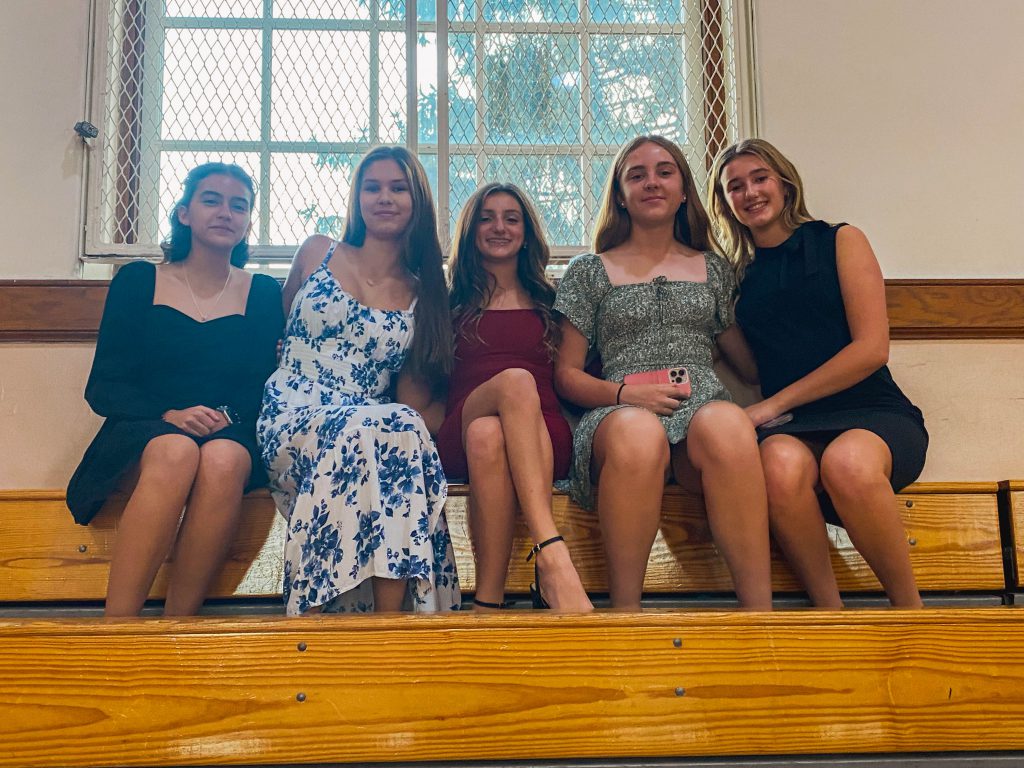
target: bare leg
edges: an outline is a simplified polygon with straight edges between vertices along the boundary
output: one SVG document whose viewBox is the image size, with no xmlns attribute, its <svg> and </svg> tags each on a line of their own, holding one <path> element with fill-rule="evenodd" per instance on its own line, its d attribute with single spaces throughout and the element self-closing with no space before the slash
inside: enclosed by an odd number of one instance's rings
<svg viewBox="0 0 1024 768">
<path fill-rule="evenodd" d="M 504 601 L 505 584 L 513 541 L 517 501 L 509 468 L 501 422 L 497 416 L 485 416 L 464 424 L 464 443 L 470 477 L 474 479 L 470 485 L 469 511 L 470 529 L 476 565 L 476 598 L 485 602 L 500 603 Z M 476 610 L 494 610 L 477 606 Z"/>
<path fill-rule="evenodd" d="M 503 371 L 475 389 L 466 399 L 463 408 L 464 442 L 469 457 L 468 431 L 475 422 L 484 417 L 496 417 L 502 438 L 509 475 L 525 521 L 535 542 L 541 542 L 558 535 L 551 508 L 553 461 L 552 446 L 542 414 L 535 379 L 527 370 L 511 368 Z M 588 612 L 592 607 L 572 562 L 567 546 L 561 542 L 547 547 L 537 556 L 544 596 L 554 610 L 569 612 Z M 483 479 L 488 482 L 489 475 L 474 474 L 471 467 L 470 475 L 471 485 L 475 486 Z"/>
<path fill-rule="evenodd" d="M 402 610 L 404 600 L 408 587 L 408 579 L 393 579 L 378 577 L 372 577 L 372 587 L 374 599 L 374 612 L 396 612 Z"/>
<path fill-rule="evenodd" d="M 752 610 L 771 610 L 772 604 L 767 499 L 755 432 L 750 420 L 739 406 L 725 401 L 715 401 L 702 406 L 693 417 L 689 427 L 685 449 L 688 460 L 700 474 L 710 528 L 716 545 L 722 553 L 730 570 L 741 607 Z"/>
<path fill-rule="evenodd" d="M 798 438 L 788 435 L 775 435 L 762 442 L 760 449 L 768 496 L 769 520 L 772 533 L 791 567 L 804 586 L 813 605 L 824 608 L 842 608 L 842 602 L 831 563 L 827 531 L 815 490 L 818 482 L 818 460 L 811 448 Z"/>
<path fill-rule="evenodd" d="M 603 419 L 594 436 L 592 462 L 598 481 L 598 509 L 607 564 L 612 607 L 639 611 L 646 566 L 659 525 L 664 486 L 669 467 L 669 445 L 664 429 L 656 416 L 647 410 L 632 407 L 615 410 Z"/>
<path fill-rule="evenodd" d="M 213 580 L 223 564 L 240 519 L 242 494 L 251 469 L 251 459 L 247 450 L 237 442 L 221 438 L 201 445 L 198 470 L 174 550 L 173 563 L 164 612 L 167 616 L 188 616 L 197 614 Z"/>
<path fill-rule="evenodd" d="M 110 569 L 105 608 L 105 616 L 136 616 L 140 613 L 158 570 L 168 556 L 174 541 L 181 513 L 194 481 L 199 462 L 199 448 L 191 438 L 181 435 L 162 435 L 151 440 L 144 450 L 139 463 L 139 479 L 120 519 Z"/>
<path fill-rule="evenodd" d="M 897 511 L 896 500 L 888 479 L 891 471 L 891 455 L 888 447 L 880 437 L 866 430 L 854 429 L 843 433 L 827 446 L 822 456 L 820 467 L 821 479 L 852 542 L 879 579 L 893 606 L 916 608 L 923 606 L 910 563 L 906 532 Z"/>
</svg>

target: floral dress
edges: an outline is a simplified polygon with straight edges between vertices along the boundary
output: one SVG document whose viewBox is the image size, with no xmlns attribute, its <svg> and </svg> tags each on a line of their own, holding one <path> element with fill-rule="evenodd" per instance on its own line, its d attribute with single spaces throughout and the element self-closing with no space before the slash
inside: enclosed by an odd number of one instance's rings
<svg viewBox="0 0 1024 768">
<path fill-rule="evenodd" d="M 296 615 L 319 605 L 330 611 L 371 611 L 373 607 L 371 576 L 410 580 L 405 606 L 421 612 L 457 609 L 461 601 L 450 537 L 443 512 L 448 487 L 435 446 L 418 412 L 387 399 L 392 378 L 402 368 L 413 334 L 413 306 L 402 312 L 367 307 L 345 292 L 327 266 L 336 243 L 299 290 L 290 312 L 279 367 L 267 382 L 257 432 L 277 507 L 288 520 L 283 593 L 288 614 Z"/>
<path fill-rule="evenodd" d="M 559 285 L 554 308 L 586 338 L 589 346 L 601 356 L 604 379 L 621 383 L 625 375 L 677 366 L 687 367 L 693 392 L 672 415 L 659 417 L 671 445 L 684 441 L 692 415 L 707 402 L 732 399 L 712 367 L 715 338 L 733 323 L 733 297 L 735 285 L 732 269 L 721 255 L 705 251 L 706 281 L 674 281 L 659 277 L 644 283 L 612 285 L 600 257 L 590 252 L 573 258 Z M 595 489 L 591 481 L 591 461 L 594 435 L 604 417 L 626 404 L 594 408 L 583 415 L 574 432 L 573 459 L 566 487 L 575 501 L 589 510 L 596 506 Z"/>
</svg>

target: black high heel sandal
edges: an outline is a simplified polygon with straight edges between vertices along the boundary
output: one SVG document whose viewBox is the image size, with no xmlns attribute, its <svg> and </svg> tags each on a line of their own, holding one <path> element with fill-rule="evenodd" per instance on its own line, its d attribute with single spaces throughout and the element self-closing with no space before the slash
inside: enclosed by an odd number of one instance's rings
<svg viewBox="0 0 1024 768">
<path fill-rule="evenodd" d="M 550 609 L 550 606 L 542 595 L 539 574 L 539 563 L 534 561 L 535 575 L 534 583 L 530 584 L 530 592 L 533 609 Z M 541 550 L 550 545 L 564 540 L 564 536 L 558 535 L 534 545 L 527 557 L 525 561 L 529 562 L 539 554 Z"/>
<path fill-rule="evenodd" d="M 474 598 L 472 602 L 474 605 L 489 609 L 500 610 L 508 609 L 513 607 L 515 601 L 504 601 L 497 603 L 484 601 Z"/>
</svg>

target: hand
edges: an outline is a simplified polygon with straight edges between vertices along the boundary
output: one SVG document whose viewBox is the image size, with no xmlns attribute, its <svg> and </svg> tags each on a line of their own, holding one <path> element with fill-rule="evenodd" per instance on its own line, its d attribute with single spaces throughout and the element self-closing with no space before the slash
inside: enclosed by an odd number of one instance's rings
<svg viewBox="0 0 1024 768">
<path fill-rule="evenodd" d="M 660 416 L 671 416 L 679 407 L 682 400 L 686 399 L 676 385 L 670 384 L 627 384 L 621 389 L 620 403 L 644 408 Z"/>
<path fill-rule="evenodd" d="M 780 416 L 781 412 L 768 400 L 764 400 L 746 407 L 745 411 L 755 427 L 757 427 Z"/>
<path fill-rule="evenodd" d="M 223 414 L 216 410 L 202 405 L 198 405 L 181 410 L 168 410 L 162 415 L 163 420 L 177 427 L 188 434 L 198 437 L 205 437 L 222 429 L 229 423 Z"/>
</svg>

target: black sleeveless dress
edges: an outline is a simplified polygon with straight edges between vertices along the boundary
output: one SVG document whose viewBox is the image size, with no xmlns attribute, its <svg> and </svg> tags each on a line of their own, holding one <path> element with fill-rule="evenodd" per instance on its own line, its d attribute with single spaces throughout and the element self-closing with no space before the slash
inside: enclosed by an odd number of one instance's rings
<svg viewBox="0 0 1024 768">
<path fill-rule="evenodd" d="M 762 393 L 767 398 L 824 364 L 852 341 L 840 287 L 836 259 L 836 232 L 844 224 L 832 225 L 820 220 L 802 224 L 783 244 L 770 248 L 758 248 L 742 282 L 736 309 L 737 320 L 749 342 L 759 369 Z M 897 492 L 915 480 L 923 469 L 928 440 L 921 411 L 899 389 L 886 365 L 847 389 L 793 409 L 793 420 L 777 427 L 758 430 L 759 440 L 778 433 L 796 435 L 825 444 L 845 431 L 856 428 L 871 431 L 883 439 L 892 453 L 891 485 Z"/>
</svg>

